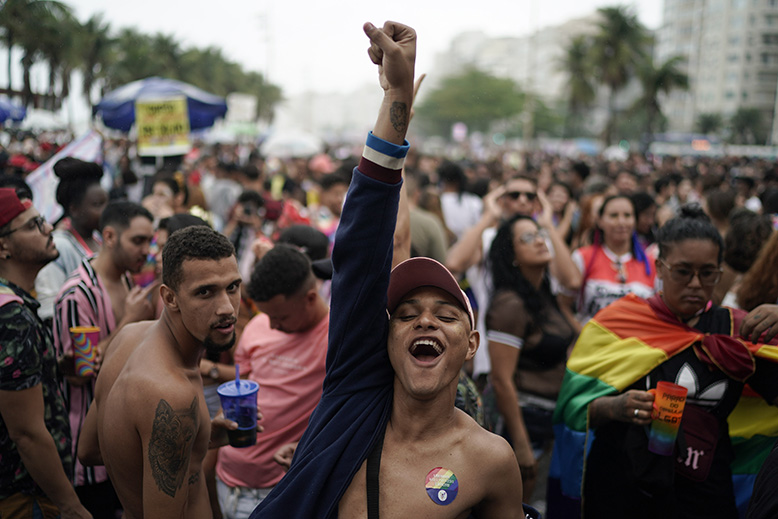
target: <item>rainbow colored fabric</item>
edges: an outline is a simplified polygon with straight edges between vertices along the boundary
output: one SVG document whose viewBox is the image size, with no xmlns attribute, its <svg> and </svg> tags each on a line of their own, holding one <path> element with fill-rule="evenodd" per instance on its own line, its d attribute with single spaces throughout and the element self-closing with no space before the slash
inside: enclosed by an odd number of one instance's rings
<svg viewBox="0 0 778 519">
<path fill-rule="evenodd" d="M 569 502 L 559 505 L 559 510 L 574 510 L 580 503 L 585 457 L 595 433 L 588 426 L 588 404 L 601 396 L 618 394 L 671 357 L 690 347 L 701 348 L 700 354 L 711 353 L 705 345 L 714 337 L 660 317 L 649 302 L 634 295 L 628 295 L 605 308 L 591 319 L 583 329 L 568 361 L 554 416 L 555 442 L 548 487 L 561 489 L 561 496 L 549 495 L 549 501 L 560 498 Z M 768 405 L 760 396 L 747 388 L 740 402 L 729 418 L 730 432 L 737 457 L 732 466 L 738 505 L 747 506 L 755 476 L 778 436 L 778 409 Z M 744 365 L 752 364 L 755 356 L 778 362 L 778 347 L 727 338 L 730 346 L 737 343 L 736 362 L 741 373 Z M 736 331 L 744 312 L 730 310 L 731 331 Z M 554 506 L 550 501 L 549 510 Z"/>
</svg>

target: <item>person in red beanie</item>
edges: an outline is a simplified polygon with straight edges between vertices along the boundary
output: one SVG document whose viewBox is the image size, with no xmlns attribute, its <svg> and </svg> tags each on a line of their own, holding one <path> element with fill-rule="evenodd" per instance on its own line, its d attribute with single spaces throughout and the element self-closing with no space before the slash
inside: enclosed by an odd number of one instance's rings
<svg viewBox="0 0 778 519">
<path fill-rule="evenodd" d="M 88 518 L 92 517 L 81 504 L 70 481 L 73 464 L 68 416 L 51 332 L 36 312 L 40 305 L 32 295 L 35 279 L 40 269 L 59 256 L 51 236 L 52 226 L 43 219 L 27 198 L 20 199 L 13 188 L 0 188 L 0 324 L 0 454 L 0 517 L 43 517 Z"/>
</svg>

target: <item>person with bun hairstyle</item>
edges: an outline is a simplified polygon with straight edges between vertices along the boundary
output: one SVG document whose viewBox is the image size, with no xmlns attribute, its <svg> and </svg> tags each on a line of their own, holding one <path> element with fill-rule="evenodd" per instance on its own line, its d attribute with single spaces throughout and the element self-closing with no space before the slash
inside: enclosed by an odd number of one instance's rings
<svg viewBox="0 0 778 519">
<path fill-rule="evenodd" d="M 723 241 L 718 231 L 698 205 L 681 207 L 680 215 L 667 222 L 656 235 L 660 253 L 654 264 L 663 289 L 646 300 L 630 293 L 598 312 L 584 327 L 569 358 L 554 417 L 556 438 L 549 490 L 548 517 L 577 517 L 579 507 L 585 518 L 738 518 L 733 473 L 735 453 L 729 430 L 763 427 L 765 419 L 774 421 L 763 401 L 778 406 L 778 348 L 764 344 L 773 339 L 778 329 L 763 335 L 763 331 L 776 321 L 776 305 L 751 314 L 714 305 L 710 298 L 721 276 Z M 671 456 L 662 456 L 648 451 L 648 433 L 652 420 L 654 396 L 651 392 L 660 380 L 675 383 L 688 389 L 680 430 Z"/>
<path fill-rule="evenodd" d="M 56 199 L 64 211 L 63 216 L 55 226 L 52 236 L 60 255 L 58 259 L 50 263 L 39 272 L 35 285 L 38 301 L 42 304 L 38 314 L 45 320 L 53 320 L 55 300 L 58 292 L 69 275 L 78 268 L 82 260 L 97 253 L 101 244 L 99 229 L 100 217 L 108 202 L 108 194 L 102 186 L 103 168 L 98 164 L 70 157 L 66 157 L 56 162 L 53 169 L 60 181 L 56 191 Z"/>
</svg>

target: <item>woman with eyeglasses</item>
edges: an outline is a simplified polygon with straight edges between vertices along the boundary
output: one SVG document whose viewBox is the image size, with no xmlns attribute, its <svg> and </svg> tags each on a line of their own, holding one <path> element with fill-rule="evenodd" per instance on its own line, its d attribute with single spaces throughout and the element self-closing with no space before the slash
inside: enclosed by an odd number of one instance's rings
<svg viewBox="0 0 778 519">
<path fill-rule="evenodd" d="M 486 318 L 488 346 L 491 363 L 489 385 L 485 391 L 487 402 L 491 402 L 491 393 L 502 419 L 502 426 L 495 429 L 508 437 L 512 444 L 521 469 L 525 499 L 530 505 L 536 479 L 542 484 L 546 482 L 547 464 L 537 462 L 544 455 L 547 462 L 553 440 L 552 415 L 563 376 L 568 350 L 575 337 L 575 330 L 560 311 L 551 287 L 548 269 L 552 256 L 547 245 L 548 234 L 529 216 L 515 216 L 500 226 L 489 250 L 488 263 L 492 276 L 494 290 Z M 570 255 L 561 237 L 556 236 L 553 242 L 556 254 Z M 544 496 L 544 488 L 538 488 L 535 495 Z"/>
<path fill-rule="evenodd" d="M 758 428 L 775 430 L 777 413 L 771 413 L 762 400 L 778 405 L 778 348 L 755 342 L 764 329 L 765 316 L 717 306 L 711 302 L 712 291 L 720 279 L 723 243 L 721 236 L 699 206 L 686 207 L 658 231 L 657 275 L 662 281 L 662 290 L 646 300 L 631 294 L 607 306 L 586 324 L 571 354 L 554 418 L 556 433 L 565 441 L 556 442 L 550 483 L 548 517 L 564 517 L 582 503 L 583 518 L 737 518 L 736 489 L 742 506 L 751 490 L 736 477 L 733 487 L 733 468 L 756 463 L 764 446 L 747 450 L 743 459 L 736 459 L 730 431 L 742 441 Z M 661 381 L 672 382 L 688 389 L 680 429 L 671 455 L 664 456 L 648 451 L 648 432 L 652 422 L 654 396 L 650 391 Z M 560 497 L 582 487 L 582 502 Z M 773 314 L 765 324 L 774 323 L 775 307 L 763 311 Z M 739 331 L 755 343 L 734 337 Z M 769 341 L 776 333 L 771 333 L 760 340 Z M 751 388 L 744 393 L 745 382 Z"/>
<path fill-rule="evenodd" d="M 559 300 L 571 305 L 575 296 L 576 317 L 580 323 L 584 324 L 601 309 L 616 300 L 630 293 L 643 297 L 648 297 L 653 294 L 656 274 L 652 259 L 648 256 L 639 241 L 635 232 L 635 212 L 633 200 L 627 195 L 607 196 L 600 206 L 594 231 L 593 245 L 582 247 L 573 252 L 573 260 L 582 274 L 582 283 L 578 294 L 567 294 Z"/>
</svg>

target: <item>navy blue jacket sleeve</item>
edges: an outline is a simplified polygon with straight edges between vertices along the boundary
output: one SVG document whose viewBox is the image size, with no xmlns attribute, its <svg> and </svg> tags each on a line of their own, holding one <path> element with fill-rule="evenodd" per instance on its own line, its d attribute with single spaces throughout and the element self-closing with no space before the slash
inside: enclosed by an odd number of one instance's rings
<svg viewBox="0 0 778 519">
<path fill-rule="evenodd" d="M 401 182 L 399 173 L 364 158 L 353 176 L 336 235 L 333 253 L 333 279 L 327 367 L 322 397 L 299 444 L 290 471 L 252 514 L 251 518 L 282 518 L 295 517 L 336 518 L 339 501 L 378 436 L 385 428 L 391 407 L 393 373 L 386 349 L 388 322 L 386 311 L 387 290 L 392 258 L 392 248 Z"/>
</svg>

